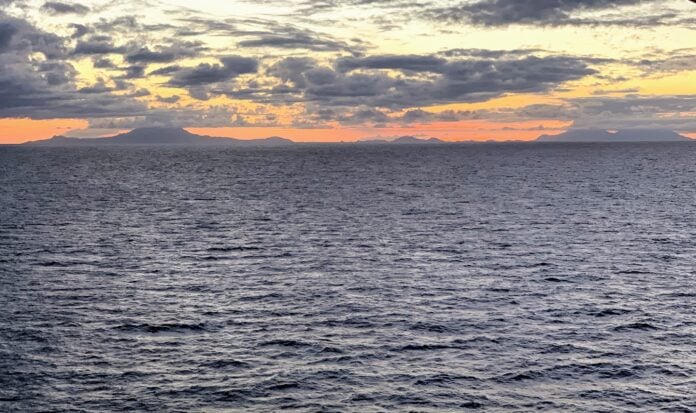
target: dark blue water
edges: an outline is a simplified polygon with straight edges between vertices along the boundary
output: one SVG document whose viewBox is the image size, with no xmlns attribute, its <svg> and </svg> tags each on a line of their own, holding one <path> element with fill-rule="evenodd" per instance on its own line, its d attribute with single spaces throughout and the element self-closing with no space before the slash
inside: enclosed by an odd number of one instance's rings
<svg viewBox="0 0 696 413">
<path fill-rule="evenodd" d="M 696 145 L 688 144 L 385 146 L 302 146 L 294 149 L 98 148 L 44 148 L 0 147 L 0 411 L 300 411 L 566 411 L 571 412 L 696 411 Z"/>
</svg>

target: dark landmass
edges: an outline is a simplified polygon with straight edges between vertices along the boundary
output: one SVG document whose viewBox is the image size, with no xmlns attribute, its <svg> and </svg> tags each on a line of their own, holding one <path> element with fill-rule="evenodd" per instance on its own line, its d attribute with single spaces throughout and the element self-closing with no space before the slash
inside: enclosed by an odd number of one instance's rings
<svg viewBox="0 0 696 413">
<path fill-rule="evenodd" d="M 354 142 L 345 142 L 343 143 L 352 144 L 365 144 L 369 145 L 380 144 L 387 144 L 392 143 L 388 140 L 382 139 L 369 139 L 367 140 L 361 140 Z"/>
<path fill-rule="evenodd" d="M 210 146 L 214 145 L 233 146 L 286 146 L 295 144 L 291 140 L 276 136 L 260 139 L 244 140 L 240 139 L 193 134 L 182 128 L 162 127 L 147 127 L 135 129 L 129 132 L 109 137 L 97 138 L 76 138 L 61 136 L 55 136 L 49 139 L 27 142 L 23 145 L 45 146 L 132 145 L 201 145 Z M 532 142 L 667 142 L 694 141 L 671 130 L 661 129 L 642 129 L 620 130 L 615 132 L 599 129 L 572 129 L 557 135 L 543 135 Z M 353 143 L 364 144 L 410 145 L 441 144 L 448 143 L 438 138 L 420 138 L 412 136 L 402 136 L 393 140 L 379 139 L 358 141 Z M 501 141 L 458 141 L 449 143 L 486 143 L 492 142 L 501 143 Z"/>
<path fill-rule="evenodd" d="M 441 140 L 436 138 L 422 139 L 411 136 L 403 136 L 398 138 L 390 143 L 397 144 L 433 144 L 446 143 Z"/>
<path fill-rule="evenodd" d="M 389 140 L 381 139 L 365 140 L 359 141 L 356 143 L 365 144 L 433 144 L 446 143 L 446 142 L 436 138 L 419 138 L 412 136 L 402 136 L 398 138 L 390 141 Z"/>
<path fill-rule="evenodd" d="M 181 128 L 157 127 L 136 128 L 129 132 L 109 137 L 88 139 L 57 136 L 44 140 L 26 142 L 25 145 L 46 146 L 77 146 L 100 145 L 141 145 L 164 144 L 193 145 L 215 145 L 238 146 L 279 146 L 292 145 L 293 141 L 279 137 L 272 137 L 261 139 L 244 140 L 232 138 L 207 136 L 194 134 Z"/>
<path fill-rule="evenodd" d="M 693 140 L 671 130 L 659 129 L 648 129 L 620 130 L 615 132 L 599 129 L 571 129 L 564 133 L 557 135 L 543 135 L 536 140 L 538 142 L 666 142 L 689 141 Z"/>
</svg>

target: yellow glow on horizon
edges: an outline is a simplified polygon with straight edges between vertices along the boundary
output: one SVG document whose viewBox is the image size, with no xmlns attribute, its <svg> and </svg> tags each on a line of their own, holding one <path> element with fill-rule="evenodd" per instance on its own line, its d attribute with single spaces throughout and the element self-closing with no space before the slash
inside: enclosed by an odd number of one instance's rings
<svg viewBox="0 0 696 413">
<path fill-rule="evenodd" d="M 643 94 L 656 95 L 683 95 L 696 94 L 696 70 L 691 71 L 671 74 L 665 76 L 655 77 L 641 80 L 640 84 Z"/>
<path fill-rule="evenodd" d="M 85 129 L 88 125 L 87 121 L 78 119 L 63 119 L 35 120 L 24 118 L 6 118 L 0 120 L 0 144 L 16 144 L 34 140 L 46 139 L 56 135 L 63 134 L 74 129 Z"/>
</svg>

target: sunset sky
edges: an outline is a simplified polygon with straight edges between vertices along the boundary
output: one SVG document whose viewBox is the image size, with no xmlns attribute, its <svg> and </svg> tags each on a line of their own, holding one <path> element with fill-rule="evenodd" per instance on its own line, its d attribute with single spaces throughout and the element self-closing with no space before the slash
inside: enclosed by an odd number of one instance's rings
<svg viewBox="0 0 696 413">
<path fill-rule="evenodd" d="M 344 141 L 412 135 L 450 140 L 529 139 L 574 128 L 667 128 L 696 137 L 696 4 L 688 0 L 394 0 L 138 1 L 122 0 L 70 2 L 0 0 L 0 143 L 14 143 L 60 135 L 83 137 L 104 136 L 142 126 L 181 126 L 197 133 L 245 138 L 279 135 L 298 141 Z"/>
</svg>

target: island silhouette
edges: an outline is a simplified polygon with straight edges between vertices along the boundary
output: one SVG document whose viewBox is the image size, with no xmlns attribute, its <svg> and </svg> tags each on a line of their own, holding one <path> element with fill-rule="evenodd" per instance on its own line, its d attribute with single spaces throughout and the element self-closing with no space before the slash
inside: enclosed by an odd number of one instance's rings
<svg viewBox="0 0 696 413">
<path fill-rule="evenodd" d="M 291 140 L 275 136 L 267 138 L 246 140 L 226 137 L 217 137 L 194 134 L 182 128 L 172 127 L 145 127 L 134 129 L 129 132 L 107 137 L 95 138 L 77 138 L 61 136 L 55 136 L 49 139 L 26 142 L 25 145 L 53 146 L 116 145 L 160 145 L 165 144 L 188 145 L 225 145 L 248 146 L 285 146 L 294 144 Z"/>
<path fill-rule="evenodd" d="M 48 139 L 25 142 L 24 145 L 43 146 L 76 146 L 99 145 L 190 145 L 261 146 L 288 146 L 296 143 L 291 140 L 276 136 L 257 139 L 242 139 L 194 134 L 182 128 L 174 127 L 144 127 L 134 129 L 128 132 L 107 137 L 93 138 L 80 138 L 61 136 L 54 136 Z M 588 143 L 615 142 L 675 142 L 692 141 L 694 140 L 669 129 L 633 129 L 612 131 L 603 129 L 571 129 L 563 133 L 555 135 L 543 135 L 531 142 L 542 142 L 573 143 L 584 142 Z M 358 141 L 353 143 L 362 144 L 418 145 L 427 144 L 496 142 L 494 141 L 454 141 L 448 142 L 435 138 L 420 138 L 412 136 L 402 136 L 393 140 L 379 139 Z"/>
<path fill-rule="evenodd" d="M 690 141 L 693 140 L 672 130 L 664 129 L 631 129 L 612 131 L 601 129 L 571 129 L 563 133 L 556 135 L 542 135 L 535 142 L 669 142 Z"/>
</svg>

